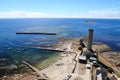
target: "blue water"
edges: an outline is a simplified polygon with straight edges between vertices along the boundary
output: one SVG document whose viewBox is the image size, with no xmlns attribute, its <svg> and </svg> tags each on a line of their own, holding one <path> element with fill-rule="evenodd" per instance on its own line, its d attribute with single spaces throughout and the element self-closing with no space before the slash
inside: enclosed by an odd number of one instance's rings
<svg viewBox="0 0 120 80">
<path fill-rule="evenodd" d="M 51 39 L 62 37 L 76 37 L 78 38 L 82 36 L 86 36 L 88 33 L 88 29 L 92 28 L 93 30 L 94 28 L 94 41 L 97 41 L 102 42 L 108 44 L 111 48 L 112 50 L 116 51 L 120 51 L 120 19 L 77 19 L 71 18 L 73 19 L 67 18 L 49 18 L 41 19 L 38 18 L 34 18 L 30 19 L 0 19 L 0 58 L 5 57 L 9 57 L 15 59 L 8 53 L 14 53 L 12 52 L 11 52 L 5 48 L 4 48 L 6 44 L 7 46 L 7 48 L 15 48 L 12 50 L 16 50 L 18 48 L 25 48 L 19 46 L 35 46 L 48 47 L 43 45 L 50 44 L 55 44 L 58 42 L 55 40 L 48 40 Z M 25 32 L 23 31 L 34 32 L 54 32 L 58 34 L 56 35 L 17 35 L 14 33 L 19 32 Z M 40 57 L 42 54 L 42 56 L 46 54 L 47 53 L 54 53 L 52 52 L 48 52 L 40 50 L 37 52 L 36 52 L 38 56 L 40 53 Z M 30 53 L 30 52 L 34 52 L 37 50 L 35 49 L 28 49 L 30 50 L 26 50 Z M 26 51 L 23 52 L 24 54 Z M 29 56 L 28 54 L 27 56 Z"/>
<path fill-rule="evenodd" d="M 120 19 L 77 19 L 71 18 L 73 19 L 67 18 L 47 18 L 43 19 L 35 18 L 37 19 L 31 18 L 33 19 L 0 19 L 0 59 L 4 59 L 5 58 L 10 60 L 5 64 L 5 63 L 0 61 L 0 66 L 4 66 L 12 64 L 16 64 L 19 66 L 21 65 L 19 64 L 21 60 L 25 60 L 31 64 L 37 64 L 37 63 L 42 61 L 45 60 L 51 56 L 55 55 L 53 54 L 59 54 L 57 53 L 52 51 L 48 51 L 31 48 L 27 47 L 29 46 L 33 46 L 48 47 L 47 44 L 51 44 L 55 45 L 58 41 L 54 38 L 67 37 L 74 37 L 78 38 L 83 36 L 87 36 L 88 34 L 88 29 L 94 29 L 94 39 L 92 40 L 108 44 L 111 48 L 113 51 L 117 51 L 120 52 Z M 56 35 L 16 35 L 16 32 L 53 32 L 58 34 Z"/>
<path fill-rule="evenodd" d="M 0 42 L 4 43 L 4 41 L 14 42 L 14 44 L 24 44 L 26 41 L 26 45 L 28 41 L 36 41 L 36 43 L 37 45 L 39 41 L 39 44 L 46 43 L 51 43 L 49 42 L 56 43 L 58 42 L 56 41 L 48 41 L 47 38 L 51 38 L 66 37 L 77 37 L 86 36 L 88 33 L 88 29 L 90 28 L 94 29 L 94 41 L 98 41 L 103 42 L 109 44 L 113 51 L 114 50 L 119 51 L 120 49 L 120 19 L 66 19 L 62 18 L 60 19 L 54 18 L 56 19 L 48 18 L 50 19 L 45 18 L 47 19 L 0 19 Z M 39 35 L 17 35 L 14 33 L 18 32 L 22 32 L 20 31 L 24 31 L 43 32 L 53 32 L 57 33 L 57 36 Z M 29 42 L 29 45 L 32 45 L 32 43 L 30 44 Z M 90 22 L 87 22 L 88 21 Z"/>
<path fill-rule="evenodd" d="M 94 29 L 94 41 L 100 41 L 108 44 L 114 49 L 112 50 L 119 50 L 120 48 L 120 19 L 66 19 L 60 18 L 62 19 L 0 19 L 0 41 L 8 40 L 18 42 L 24 40 L 39 39 L 43 40 L 44 43 L 44 39 L 48 38 L 65 37 L 78 37 L 83 36 L 88 34 L 88 29 L 90 28 Z M 20 31 L 25 31 L 42 32 L 55 32 L 59 35 L 55 36 L 51 36 L 35 35 L 16 35 L 15 32 L 19 32 Z M 113 47 L 110 45 L 114 45 L 114 47 Z M 91 22 L 86 22 L 89 21 Z"/>
<path fill-rule="evenodd" d="M 54 19 L 50 18 L 52 19 L 0 19 L 0 41 L 4 41 L 6 40 L 18 43 L 23 41 L 27 41 L 37 39 L 42 40 L 40 41 L 45 42 L 45 39 L 48 38 L 65 37 L 75 37 L 86 36 L 88 32 L 89 27 L 90 28 L 94 29 L 94 41 L 100 41 L 109 44 L 112 48 L 114 50 L 119 50 L 120 48 L 120 19 Z M 55 36 L 51 36 L 35 35 L 16 35 L 15 32 L 19 32 L 21 31 L 25 31 L 42 32 L 55 32 L 59 35 Z M 87 23 L 86 21 L 91 21 Z M 114 46 L 114 47 L 112 46 L 113 44 Z"/>
</svg>

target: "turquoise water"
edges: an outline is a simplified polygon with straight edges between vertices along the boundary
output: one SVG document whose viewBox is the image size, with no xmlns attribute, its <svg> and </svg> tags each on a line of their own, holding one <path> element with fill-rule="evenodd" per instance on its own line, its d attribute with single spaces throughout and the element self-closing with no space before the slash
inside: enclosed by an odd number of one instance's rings
<svg viewBox="0 0 120 80">
<path fill-rule="evenodd" d="M 47 43 L 48 44 L 50 44 L 55 45 L 58 41 L 55 40 L 55 38 L 66 37 L 76 37 L 78 38 L 82 36 L 86 36 L 88 33 L 88 29 L 92 28 L 93 30 L 94 28 L 94 41 L 97 41 L 105 43 L 109 45 L 112 49 L 112 50 L 119 51 L 120 51 L 120 19 L 74 19 L 54 18 L 47 18 L 43 19 L 35 18 L 37 19 L 31 18 L 33 19 L 0 19 L 0 59 L 6 58 L 10 60 L 7 63 L 7 64 L 2 64 L 2 61 L 0 65 L 0 66 L 4 66 L 8 64 L 13 64 L 18 63 L 22 60 L 25 60 L 32 64 L 36 64 L 41 61 L 46 60 L 46 59 L 51 56 L 49 55 L 58 54 L 52 51 L 48 51 L 31 48 L 28 48 L 28 46 L 33 46 L 48 47 Z M 53 32 L 58 34 L 56 35 L 17 35 L 14 33 L 19 32 L 25 32 L 23 31 L 28 32 Z M 52 47 L 51 45 L 50 47 Z"/>
</svg>

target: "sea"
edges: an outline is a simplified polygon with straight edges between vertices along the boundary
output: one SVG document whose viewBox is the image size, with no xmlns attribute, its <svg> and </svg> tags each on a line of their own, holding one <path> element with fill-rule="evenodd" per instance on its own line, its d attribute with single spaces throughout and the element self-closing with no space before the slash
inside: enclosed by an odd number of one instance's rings
<svg viewBox="0 0 120 80">
<path fill-rule="evenodd" d="M 78 38 L 89 35 L 88 34 L 88 30 L 91 29 L 95 30 L 94 31 L 93 35 L 93 41 L 97 42 L 101 42 L 106 44 L 110 46 L 112 51 L 120 52 L 120 19 L 93 19 L 73 18 L 19 18 L 15 19 L 0 19 L 0 67 L 9 66 L 12 64 L 16 64 L 20 66 L 22 66 L 21 65 L 20 61 L 24 60 L 28 62 L 33 65 L 37 64 L 39 61 L 39 63 L 55 55 L 59 54 L 58 52 L 43 50 L 32 48 L 32 46 L 37 47 L 41 47 L 45 48 L 48 47 L 52 47 L 54 46 L 49 46 L 49 44 L 55 45 L 59 42 L 55 39 L 58 38 Z M 28 34 L 23 34 L 19 35 L 15 33 L 18 32 L 42 32 L 55 33 L 58 35 L 50 35 Z"/>
</svg>

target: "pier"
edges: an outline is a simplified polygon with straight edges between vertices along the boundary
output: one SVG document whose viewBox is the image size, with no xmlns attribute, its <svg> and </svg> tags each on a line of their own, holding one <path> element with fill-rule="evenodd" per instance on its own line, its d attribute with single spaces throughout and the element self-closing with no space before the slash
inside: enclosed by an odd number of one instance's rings
<svg viewBox="0 0 120 80">
<path fill-rule="evenodd" d="M 53 33 L 41 32 L 16 32 L 16 34 L 36 34 L 49 35 L 57 35 L 57 33 Z"/>
<path fill-rule="evenodd" d="M 53 51 L 58 52 L 65 52 L 65 50 L 58 49 L 50 48 L 45 48 L 39 47 L 35 47 L 35 48 L 43 50 Z"/>
</svg>

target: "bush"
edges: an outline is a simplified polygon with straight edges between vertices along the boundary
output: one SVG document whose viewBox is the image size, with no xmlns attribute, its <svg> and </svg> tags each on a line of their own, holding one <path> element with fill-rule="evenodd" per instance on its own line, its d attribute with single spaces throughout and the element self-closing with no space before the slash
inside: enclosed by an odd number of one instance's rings
<svg viewBox="0 0 120 80">
<path fill-rule="evenodd" d="M 98 65 L 100 64 L 95 63 L 97 64 L 94 64 L 94 65 L 96 68 L 101 66 Z"/>
<path fill-rule="evenodd" d="M 107 76 L 107 80 L 111 80 L 108 78 Z"/>
<path fill-rule="evenodd" d="M 110 67 L 107 68 L 108 72 L 110 72 L 111 73 L 115 71 Z"/>
<path fill-rule="evenodd" d="M 79 47 L 78 50 L 82 50 L 82 47 Z"/>
</svg>

